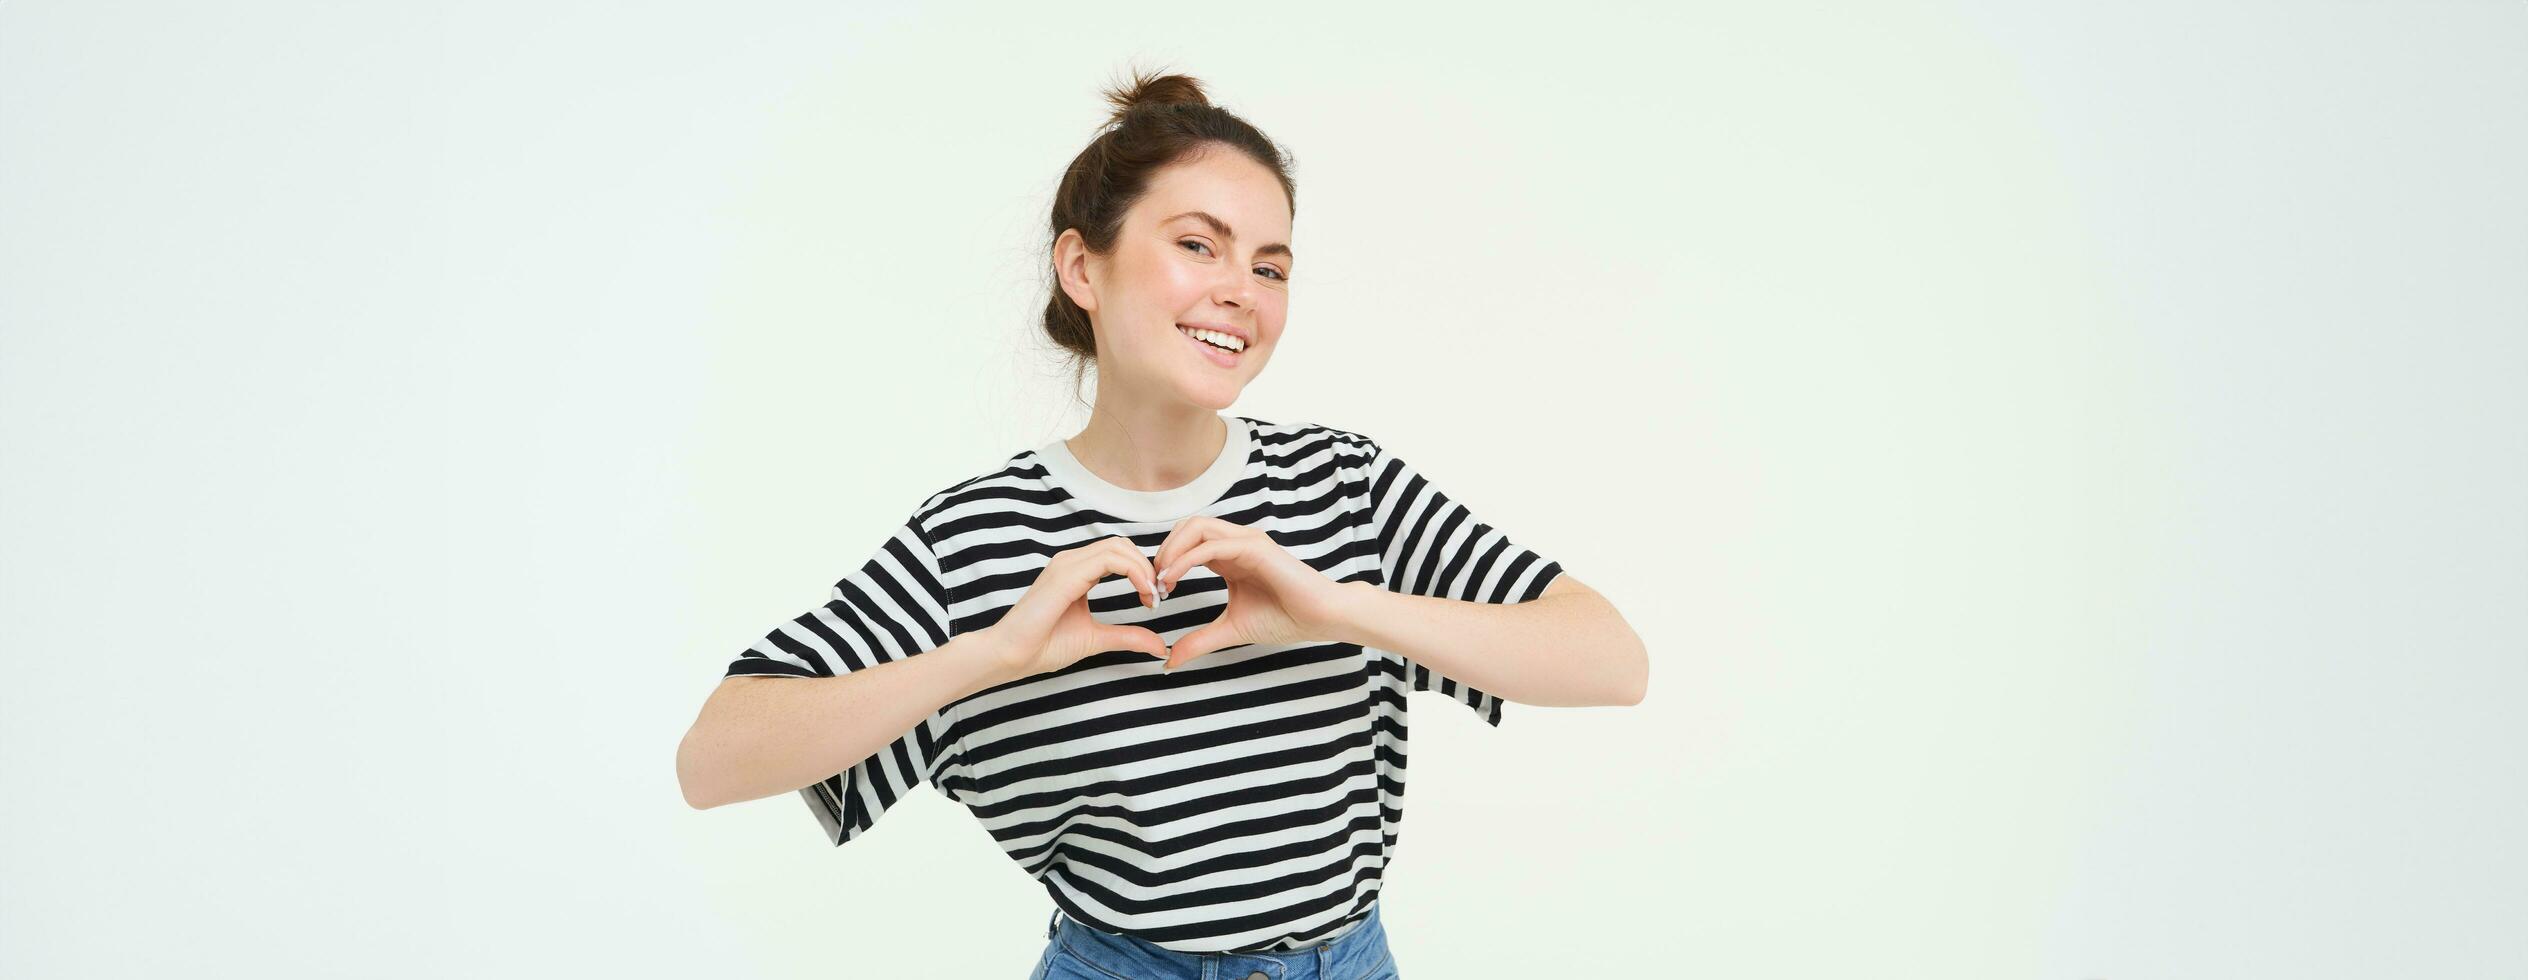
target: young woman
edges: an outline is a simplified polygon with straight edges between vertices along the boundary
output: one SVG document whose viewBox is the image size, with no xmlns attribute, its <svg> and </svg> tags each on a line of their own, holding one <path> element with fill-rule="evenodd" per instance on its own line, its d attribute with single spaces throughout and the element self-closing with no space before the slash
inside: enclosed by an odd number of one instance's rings
<svg viewBox="0 0 2528 980">
<path fill-rule="evenodd" d="M 1405 785 L 1407 692 L 1436 689 L 1498 726 L 1504 700 L 1561 706 L 1637 704 L 1648 680 L 1644 645 L 1609 603 L 1565 571 L 1477 518 L 1370 437 L 1324 426 L 1219 414 L 1263 368 L 1281 336 L 1292 277 L 1293 188 L 1284 155 L 1251 125 L 1208 103 L 1194 78 L 1136 76 L 1105 129 L 1067 169 L 1053 204 L 1048 335 L 1098 371 L 1096 399 L 1085 428 L 930 495 L 822 605 L 777 626 L 733 661 L 678 751 L 678 774 L 689 803 L 702 808 L 798 791 L 835 845 L 851 842 L 915 787 L 929 785 L 967 807 L 1057 906 L 1035 977 L 1340 979 L 1395 977 L 1376 903 L 1397 838 Z"/>
</svg>

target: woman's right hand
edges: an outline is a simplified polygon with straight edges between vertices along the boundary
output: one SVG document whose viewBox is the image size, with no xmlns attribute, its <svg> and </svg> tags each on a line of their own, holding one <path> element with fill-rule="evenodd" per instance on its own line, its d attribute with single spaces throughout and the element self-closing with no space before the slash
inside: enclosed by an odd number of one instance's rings
<svg viewBox="0 0 2528 980">
<path fill-rule="evenodd" d="M 1155 607 L 1155 568 L 1127 537 L 1112 536 L 1054 554 L 1029 588 L 997 622 L 985 629 L 992 634 L 1011 678 L 1022 678 L 1061 669 L 1094 654 L 1114 650 L 1137 650 L 1162 660 L 1168 655 L 1167 645 L 1158 633 L 1142 626 L 1100 623 L 1092 618 L 1086 598 L 1087 592 L 1108 575 L 1123 575 L 1133 582 L 1144 606 Z"/>
</svg>

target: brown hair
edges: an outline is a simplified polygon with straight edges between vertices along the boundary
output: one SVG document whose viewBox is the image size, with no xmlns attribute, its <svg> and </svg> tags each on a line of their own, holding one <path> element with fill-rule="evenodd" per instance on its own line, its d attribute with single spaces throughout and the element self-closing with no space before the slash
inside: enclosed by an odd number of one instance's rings
<svg viewBox="0 0 2528 980">
<path fill-rule="evenodd" d="M 1104 130 L 1073 159 L 1060 180 L 1051 206 L 1048 252 L 1066 229 L 1078 228 L 1090 253 L 1109 255 L 1120 234 L 1126 213 L 1143 195 L 1155 175 L 1168 166 L 1220 143 L 1243 153 L 1272 172 L 1279 181 L 1295 215 L 1295 189 L 1289 173 L 1293 159 L 1248 122 L 1208 101 L 1198 79 L 1183 74 L 1135 74 L 1128 85 L 1109 88 L 1103 96 L 1115 107 Z M 1046 266 L 1050 293 L 1043 317 L 1044 333 L 1074 361 L 1074 397 L 1096 355 L 1090 318 L 1061 288 L 1050 260 Z"/>
</svg>

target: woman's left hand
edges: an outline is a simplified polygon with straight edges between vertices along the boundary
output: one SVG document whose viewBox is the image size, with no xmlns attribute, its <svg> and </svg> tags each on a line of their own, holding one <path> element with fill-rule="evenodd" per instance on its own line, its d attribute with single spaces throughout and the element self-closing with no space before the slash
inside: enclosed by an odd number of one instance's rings
<svg viewBox="0 0 2528 980">
<path fill-rule="evenodd" d="M 1223 580 L 1227 593 L 1226 602 L 1217 620 L 1180 637 L 1171 645 L 1165 670 L 1219 649 L 1244 644 L 1312 643 L 1332 640 L 1341 623 L 1346 593 L 1342 584 L 1289 553 L 1262 530 L 1246 527 L 1201 514 L 1178 523 L 1155 554 L 1156 581 L 1164 593 L 1193 565 L 1204 565 Z"/>
</svg>

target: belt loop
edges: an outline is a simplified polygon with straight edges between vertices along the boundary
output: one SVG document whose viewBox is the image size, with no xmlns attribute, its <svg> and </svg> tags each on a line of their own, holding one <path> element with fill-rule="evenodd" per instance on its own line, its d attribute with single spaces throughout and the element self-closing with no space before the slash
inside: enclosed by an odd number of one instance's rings
<svg viewBox="0 0 2528 980">
<path fill-rule="evenodd" d="M 1049 920 L 1046 936 L 1048 940 L 1052 939 L 1055 935 L 1060 915 L 1060 910 L 1058 906 L 1053 912 L 1052 916 Z"/>
</svg>

